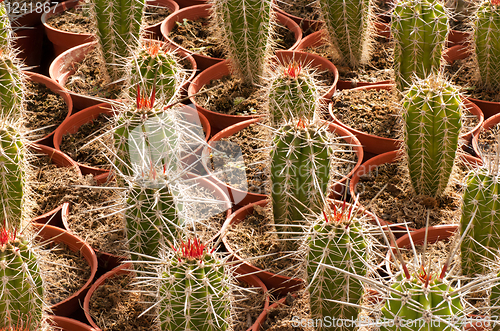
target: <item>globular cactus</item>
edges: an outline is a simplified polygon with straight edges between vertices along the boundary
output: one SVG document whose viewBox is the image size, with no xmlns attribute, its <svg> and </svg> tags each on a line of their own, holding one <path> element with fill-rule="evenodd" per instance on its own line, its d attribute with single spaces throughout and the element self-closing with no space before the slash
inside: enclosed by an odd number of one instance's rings
<svg viewBox="0 0 500 331">
<path fill-rule="evenodd" d="M 406 0 L 404 1 L 398 1 L 392 14 L 391 30 L 395 43 L 394 58 L 395 80 L 397 85 L 400 90 L 404 90 L 410 85 L 414 76 L 423 79 L 433 73 L 437 74 L 440 68 L 442 52 L 446 41 L 448 30 L 448 20 L 443 4 L 437 1 L 421 0 Z"/>
<path fill-rule="evenodd" d="M 97 25 L 97 31 L 98 41 L 105 60 L 108 75 L 111 80 L 115 81 L 123 78 L 125 66 L 122 65 L 130 55 L 132 50 L 139 44 L 139 40 L 143 14 L 146 0 L 94 0 L 91 12 Z"/>
<path fill-rule="evenodd" d="M 371 35 L 372 25 L 371 9 L 370 0 L 344 0 L 340 1 L 328 0 L 319 0 L 320 10 L 321 16 L 324 20 L 326 29 L 330 40 L 337 50 L 344 63 L 354 69 L 368 61 L 371 50 L 372 39 Z"/>
<path fill-rule="evenodd" d="M 500 29 L 500 2 L 493 0 L 481 1 L 473 22 L 475 51 L 477 58 L 481 82 L 487 87 L 496 90 L 500 90 L 500 72 L 497 65 L 500 63 L 500 45 L 498 41 L 500 37 L 499 33 Z"/>
<path fill-rule="evenodd" d="M 235 75 L 247 83 L 258 84 L 261 80 L 272 51 L 272 41 L 274 18 L 271 0 L 214 0 L 212 10 L 212 20 L 213 24 L 218 30 L 219 37 L 226 47 L 231 66 Z"/>
<path fill-rule="evenodd" d="M 307 233 L 305 243 L 307 280 L 311 306 L 311 317 L 315 320 L 327 317 L 333 317 L 344 320 L 343 327 L 337 325 L 338 329 L 355 330 L 359 309 L 356 305 L 360 305 L 364 290 L 362 282 L 351 275 L 365 276 L 367 271 L 368 244 L 359 221 L 352 213 L 352 207 L 346 208 L 344 203 L 342 208 L 333 207 L 330 216 L 326 214 L 313 224 Z M 347 272 L 341 272 L 327 268 L 328 264 Z M 316 330 L 330 329 L 325 327 Z M 347 321 L 351 324 L 349 328 Z"/>
<path fill-rule="evenodd" d="M 288 122 L 296 118 L 304 118 L 312 121 L 319 106 L 320 97 L 318 83 L 307 69 L 302 67 L 300 63 L 293 62 L 285 66 L 279 66 L 275 71 L 275 75 L 271 78 L 268 86 L 269 110 L 271 119 L 275 126 Z"/>
<path fill-rule="evenodd" d="M 307 124 L 300 119 L 298 123 L 287 124 L 279 128 L 275 135 L 271 157 L 271 166 L 272 200 L 274 219 L 278 232 L 284 237 L 288 236 L 287 232 L 302 231 L 302 227 L 306 218 L 321 212 L 324 206 L 324 198 L 327 194 L 328 184 L 330 176 L 330 168 L 331 142 L 325 127 L 314 124 Z"/>
<path fill-rule="evenodd" d="M 28 241 L 3 227 L 0 232 L 0 329 L 5 330 L 23 330 L 36 331 L 41 330 L 42 315 L 43 309 L 43 284 L 38 265 L 37 259 Z"/>
<path fill-rule="evenodd" d="M 20 70 L 18 62 L 14 55 L 11 51 L 0 48 L 0 118 L 4 120 L 8 118 L 11 120 L 20 118 L 23 112 L 24 102 L 24 87 L 21 70 Z"/>
<path fill-rule="evenodd" d="M 229 280 L 224 270 L 224 264 L 214 256 L 213 252 L 206 252 L 206 246 L 196 239 L 192 239 L 180 244 L 164 262 L 165 268 L 160 275 L 159 296 L 159 319 L 161 330 L 176 331 L 186 330 L 199 331 L 223 331 L 227 329 L 230 309 L 229 292 Z"/>
<path fill-rule="evenodd" d="M 405 96 L 403 102 L 404 136 L 404 143 L 411 183 L 416 194 L 434 197 L 442 193 L 447 186 L 454 163 L 461 127 L 462 102 L 458 90 L 448 83 L 437 76 L 432 75 L 422 80 L 416 80 Z"/>
</svg>

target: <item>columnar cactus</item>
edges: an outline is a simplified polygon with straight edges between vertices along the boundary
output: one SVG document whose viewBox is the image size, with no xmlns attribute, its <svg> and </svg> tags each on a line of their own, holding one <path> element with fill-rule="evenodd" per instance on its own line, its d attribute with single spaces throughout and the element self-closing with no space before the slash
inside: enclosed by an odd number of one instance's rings
<svg viewBox="0 0 500 331">
<path fill-rule="evenodd" d="M 271 78 L 268 91 L 269 105 L 269 112 L 273 123 L 277 126 L 280 124 L 288 122 L 296 118 L 304 118 L 312 120 L 319 105 L 319 90 L 317 82 L 307 70 L 304 71 L 300 63 L 290 63 L 284 67 L 280 65 L 276 70 L 274 77 Z"/>
<path fill-rule="evenodd" d="M 427 195 L 433 197 L 442 193 L 448 184 L 456 154 L 461 126 L 462 103 L 458 90 L 437 76 L 432 75 L 425 79 L 416 81 L 405 96 L 403 102 L 404 133 L 405 149 L 412 186 L 417 195 Z"/>
<path fill-rule="evenodd" d="M 486 86 L 495 90 L 500 90 L 500 72 L 498 69 L 498 63 L 500 63 L 500 45 L 498 41 L 500 37 L 499 33 L 500 29 L 500 2 L 492 0 L 485 0 L 479 5 L 473 25 L 474 29 L 474 35 L 475 51 L 479 68 L 481 82 Z"/>
<path fill-rule="evenodd" d="M 432 73 L 438 73 L 441 61 L 441 56 L 446 40 L 448 29 L 448 20 L 443 4 L 437 1 L 421 0 L 406 0 L 397 2 L 392 15 L 391 31 L 395 42 L 394 60 L 395 70 L 395 78 L 397 85 L 400 90 L 404 90 L 410 85 L 414 76 L 423 79 Z"/>
<path fill-rule="evenodd" d="M 11 46 L 12 35 L 12 31 L 10 21 L 7 10 L 3 1 L 1 2 L 0 3 L 0 49 L 9 49 Z"/>
<path fill-rule="evenodd" d="M 338 329 L 352 330 L 356 328 L 356 323 L 350 323 L 357 320 L 359 308 L 355 306 L 360 304 L 364 289 L 361 281 L 350 275 L 366 276 L 367 266 L 367 249 L 368 245 L 363 234 L 359 220 L 353 216 L 351 208 L 338 209 L 334 206 L 330 216 L 321 217 L 308 231 L 305 243 L 307 279 L 311 305 L 311 318 L 316 319 L 322 319 L 328 316 L 347 321 L 351 324 L 349 328 L 345 322 L 343 327 Z M 347 272 L 341 272 L 327 268 L 323 265 L 332 265 Z"/>
<path fill-rule="evenodd" d="M 22 74 L 14 54 L 9 50 L 0 48 L 0 118 L 6 120 L 8 117 L 11 121 L 14 118 L 19 119 L 23 110 L 24 102 Z"/>
<path fill-rule="evenodd" d="M 371 44 L 371 26 L 372 24 L 370 0 L 344 0 L 340 1 L 328 0 L 319 0 L 320 10 L 321 15 L 325 23 L 329 38 L 338 51 L 344 62 L 352 68 L 356 68 L 361 64 L 366 63 L 369 59 Z"/>
<path fill-rule="evenodd" d="M 327 191 L 330 174 L 330 165 L 331 145 L 325 127 L 314 124 L 309 125 L 301 120 L 297 123 L 284 125 L 276 133 L 271 154 L 271 170 L 272 198 L 274 221 L 279 232 L 302 231 L 302 226 L 306 217 L 320 213 L 324 205 L 323 197 L 327 196 Z"/>
<path fill-rule="evenodd" d="M 274 18 L 272 7 L 272 0 L 213 0 L 212 18 L 214 26 L 217 27 L 220 38 L 225 45 L 228 53 L 228 58 L 236 76 L 249 83 L 256 84 L 260 82 L 272 51 L 272 41 Z"/>
<path fill-rule="evenodd" d="M 498 281 L 496 282 L 495 282 L 491 289 L 490 298 L 490 319 L 492 323 L 492 330 L 496 331 L 500 330 L 500 282 Z M 496 276 L 500 278 L 500 273 Z"/>
<path fill-rule="evenodd" d="M 41 325 L 43 306 L 43 284 L 38 265 L 37 259 L 32 250 L 28 241 L 5 228 L 0 228 L 0 329 L 5 330 L 17 329 L 22 330 L 37 331 L 41 329 Z"/>
<path fill-rule="evenodd" d="M 178 248 L 174 247 L 175 253 L 168 257 L 160 277 L 159 299 L 159 318 L 161 330 L 170 331 L 184 330 L 201 331 L 223 331 L 227 329 L 230 309 L 229 292 L 229 281 L 224 271 L 224 264 L 213 256 L 213 252 L 206 252 L 206 246 L 195 239 L 182 243 Z"/>
</svg>

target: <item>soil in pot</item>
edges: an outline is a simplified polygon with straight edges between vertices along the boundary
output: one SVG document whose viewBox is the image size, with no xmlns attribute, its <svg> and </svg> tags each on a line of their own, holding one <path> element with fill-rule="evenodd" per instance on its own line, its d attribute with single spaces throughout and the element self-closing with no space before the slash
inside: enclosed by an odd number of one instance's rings
<svg viewBox="0 0 500 331">
<path fill-rule="evenodd" d="M 151 5 L 147 5 L 144 12 L 144 16 L 143 21 L 146 25 L 147 26 L 151 26 L 161 22 L 167 18 L 172 12 L 169 8 L 161 6 L 155 5 L 149 4 Z"/>
<path fill-rule="evenodd" d="M 462 182 L 467 172 L 467 168 L 459 162 L 455 165 L 450 179 L 450 183 L 442 196 L 435 198 L 424 196 L 415 196 L 412 190 L 408 172 L 402 160 L 394 163 L 387 163 L 379 166 L 373 171 L 360 177 L 357 188 L 360 203 L 365 207 L 371 202 L 369 209 L 382 219 L 394 223 L 408 223 L 408 227 L 418 229 L 426 226 L 427 211 L 430 211 L 429 218 L 429 225 L 448 224 L 459 224 L 461 213 Z M 372 202 L 370 201 L 380 192 L 379 196 Z M 386 188 L 381 192 L 380 191 L 387 184 Z"/>
<path fill-rule="evenodd" d="M 478 145 L 481 153 L 487 154 L 492 153 L 496 153 L 498 146 L 498 139 L 500 132 L 500 122 L 487 130 L 481 130 L 481 131 L 478 137 Z"/>
<path fill-rule="evenodd" d="M 68 32 L 77 33 L 96 33 L 96 30 L 93 24 L 89 14 L 88 9 L 85 8 L 86 4 L 81 3 L 84 1 L 81 1 L 80 4 L 70 9 L 57 14 L 48 18 L 46 23 L 53 28 Z"/>
<path fill-rule="evenodd" d="M 36 82 L 26 82 L 27 95 L 26 102 L 26 114 L 23 118 L 23 124 L 30 132 L 28 132 L 28 139 L 33 140 L 43 137 L 56 129 L 62 121 L 66 118 L 68 110 L 67 106 L 63 98 L 59 95 L 53 92 L 43 84 Z"/>
</svg>

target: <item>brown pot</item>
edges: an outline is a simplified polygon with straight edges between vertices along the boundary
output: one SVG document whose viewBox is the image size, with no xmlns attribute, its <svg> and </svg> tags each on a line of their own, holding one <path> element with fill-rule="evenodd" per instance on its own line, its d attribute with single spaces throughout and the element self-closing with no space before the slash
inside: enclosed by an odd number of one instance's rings
<svg viewBox="0 0 500 331">
<path fill-rule="evenodd" d="M 448 34 L 447 43 L 447 47 L 452 47 L 458 45 L 465 45 L 469 43 L 472 35 L 473 34 L 469 31 L 462 31 L 450 29 Z"/>
<path fill-rule="evenodd" d="M 46 213 L 40 216 L 38 216 L 31 220 L 32 222 L 40 224 L 46 224 L 66 230 L 65 224 L 69 215 L 69 202 L 65 202 L 53 210 Z"/>
<path fill-rule="evenodd" d="M 170 0 L 147 0 L 147 4 L 151 6 L 155 6 L 164 7 L 168 8 L 172 14 L 179 10 L 179 6 L 176 1 Z M 145 28 L 145 31 L 147 38 L 158 40 L 162 39 L 161 28 L 161 23 L 163 22 L 159 22 L 155 24 Z"/>
<path fill-rule="evenodd" d="M 44 154 L 50 157 L 52 162 L 59 167 L 73 167 L 77 173 L 77 174 L 81 174 L 80 170 L 77 164 L 70 157 L 63 153 L 51 147 L 34 143 L 31 143 L 29 146 L 31 151 L 35 154 Z"/>
<path fill-rule="evenodd" d="M 277 0 L 275 8 L 276 12 L 280 13 L 287 16 L 300 26 L 303 32 L 312 33 L 321 30 L 324 26 L 324 22 L 319 20 L 316 20 L 306 19 L 296 16 L 293 15 L 280 8 L 279 0 L 278 2 Z"/>
<path fill-rule="evenodd" d="M 49 324 L 63 331 L 98 331 L 91 326 L 70 318 L 58 316 L 49 316 L 48 319 Z"/>
<path fill-rule="evenodd" d="M 161 28 L 161 32 L 169 48 L 173 51 L 181 50 L 185 53 L 193 56 L 197 63 L 199 70 L 202 71 L 224 60 L 220 58 L 213 58 L 206 56 L 197 54 L 184 48 L 172 41 L 169 37 L 169 35 L 178 22 L 182 22 L 184 19 L 193 20 L 209 17 L 211 13 L 211 4 L 204 4 L 184 8 L 175 13 L 171 14 L 166 20 L 162 22 Z M 296 42 L 289 50 L 294 50 L 302 38 L 302 32 L 300 28 L 293 20 L 278 12 L 277 17 L 278 22 L 285 26 L 293 32 L 295 36 Z"/>
<path fill-rule="evenodd" d="M 96 274 L 98 265 L 96 255 L 90 246 L 84 242 L 84 240 L 60 228 L 49 225 L 36 223 L 31 223 L 37 234 L 37 239 L 41 241 L 46 245 L 63 243 L 74 252 L 79 252 L 87 262 L 91 269 L 91 273 L 85 285 L 79 290 L 64 300 L 56 304 L 49 307 L 52 314 L 60 316 L 68 316 L 75 312 L 80 306 L 80 300 L 82 300 Z"/>
<path fill-rule="evenodd" d="M 484 121 L 480 129 L 475 132 L 472 140 L 472 144 L 474 152 L 481 158 L 482 158 L 482 154 L 481 149 L 479 145 L 479 137 L 481 133 L 481 132 L 489 130 L 494 127 L 494 126 L 500 122 L 500 113 L 491 117 Z"/>
<path fill-rule="evenodd" d="M 209 1 L 207 0 L 176 0 L 176 2 L 179 6 L 181 9 L 186 7 L 200 5 L 205 4 Z"/>
</svg>

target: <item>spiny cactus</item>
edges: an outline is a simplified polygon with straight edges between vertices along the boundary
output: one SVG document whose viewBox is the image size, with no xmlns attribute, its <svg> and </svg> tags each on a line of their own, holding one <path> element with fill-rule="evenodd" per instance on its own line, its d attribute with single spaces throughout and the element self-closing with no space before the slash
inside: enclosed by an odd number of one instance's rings
<svg viewBox="0 0 500 331">
<path fill-rule="evenodd" d="M 22 78 L 22 74 L 17 60 L 10 50 L 2 49 L 0 46 L 0 118 L 4 120 L 8 118 L 11 120 L 20 118 L 22 114 L 24 105 L 24 86 Z"/>
<path fill-rule="evenodd" d="M 1 2 L 0 3 L 0 50 L 4 49 L 8 49 L 11 47 L 12 37 L 12 31 L 10 21 L 7 10 L 3 1 Z"/>
<path fill-rule="evenodd" d="M 276 126 L 280 124 L 288 122 L 296 118 L 305 118 L 312 121 L 319 104 L 319 90 L 317 82 L 306 68 L 302 68 L 302 64 L 293 62 L 285 66 L 280 66 L 275 70 L 276 74 L 270 80 L 268 93 L 269 103 L 269 111 L 272 121 Z"/>
<path fill-rule="evenodd" d="M 226 48 L 234 74 L 245 82 L 256 84 L 260 82 L 266 68 L 272 49 L 272 41 L 274 18 L 271 0 L 213 0 L 212 15 L 213 24 L 218 30 L 219 36 Z"/>
<path fill-rule="evenodd" d="M 371 44 L 371 32 L 372 16 L 370 0 L 344 0 L 340 1 L 328 0 L 319 0 L 320 10 L 321 15 L 325 23 L 329 38 L 338 51 L 344 62 L 352 68 L 356 68 L 361 64 L 366 63 L 369 59 Z"/>
<path fill-rule="evenodd" d="M 493 285 L 491 289 L 490 296 L 490 319 L 492 323 L 492 330 L 496 331 L 500 330 L 500 282 L 497 278 L 497 280 Z M 496 275 L 500 280 L 500 273 Z"/>
<path fill-rule="evenodd" d="M 366 276 L 367 266 L 367 245 L 359 220 L 352 213 L 352 206 L 347 209 L 345 203 L 342 208 L 332 207 L 332 211 L 328 217 L 325 212 L 324 219 L 320 217 L 308 231 L 305 243 L 307 279 L 311 305 L 311 318 L 316 319 L 322 319 L 328 316 L 347 321 L 356 321 L 359 313 L 359 305 L 364 292 L 362 282 L 349 274 L 326 268 L 324 265 L 332 265 L 355 275 Z M 353 330 L 357 326 L 353 322 L 350 328 L 344 323 L 345 327 L 340 327 L 337 329 Z"/>
<path fill-rule="evenodd" d="M 20 326 L 19 330 L 37 331 L 41 329 L 42 314 L 43 308 L 43 286 L 37 260 L 28 241 L 3 227 L 0 232 L 0 329 L 10 330 Z"/>
<path fill-rule="evenodd" d="M 122 65 L 129 56 L 131 51 L 138 46 L 143 14 L 146 0 L 93 0 L 92 15 L 95 19 L 99 44 L 104 57 L 108 74 L 111 80 L 115 81 L 122 78 L 124 74 L 123 65 Z"/>
<path fill-rule="evenodd" d="M 405 149 L 411 182 L 416 195 L 426 195 L 434 197 L 442 193 L 448 184 L 456 154 L 461 126 L 462 103 L 458 90 L 438 76 L 431 75 L 427 78 L 422 80 L 416 80 L 405 96 L 403 102 L 404 134 Z"/>
<path fill-rule="evenodd" d="M 271 169 L 272 199 L 274 219 L 278 232 L 300 231 L 306 217 L 320 213 L 324 205 L 323 197 L 327 196 L 327 191 L 330 174 L 331 143 L 325 127 L 314 124 L 310 125 L 299 119 L 299 122 L 282 126 L 276 133 L 271 154 Z M 286 234 L 281 234 L 286 238 Z"/>
<path fill-rule="evenodd" d="M 423 79 L 432 73 L 438 74 L 441 62 L 441 56 L 446 40 L 448 29 L 448 19 L 443 4 L 437 1 L 421 0 L 406 0 L 397 2 L 392 15 L 391 31 L 395 42 L 394 60 L 395 68 L 395 78 L 397 86 L 400 90 L 404 90 L 410 85 L 414 76 Z"/>
<path fill-rule="evenodd" d="M 497 1 L 491 0 L 484 0 L 479 6 L 473 23 L 474 33 L 475 52 L 477 57 L 481 82 L 486 86 L 495 90 L 500 90 L 500 72 L 497 65 L 500 63 L 500 46 L 499 42 L 500 34 L 500 5 Z"/>
<path fill-rule="evenodd" d="M 229 292 L 229 281 L 224 270 L 224 264 L 214 256 L 213 252 L 206 252 L 206 246 L 196 239 L 191 239 L 174 249 L 175 253 L 170 255 L 165 262 L 165 268 L 160 275 L 159 302 L 159 318 L 161 330 L 170 331 L 184 330 L 201 331 L 223 331 L 227 329 L 230 309 Z"/>
</svg>

